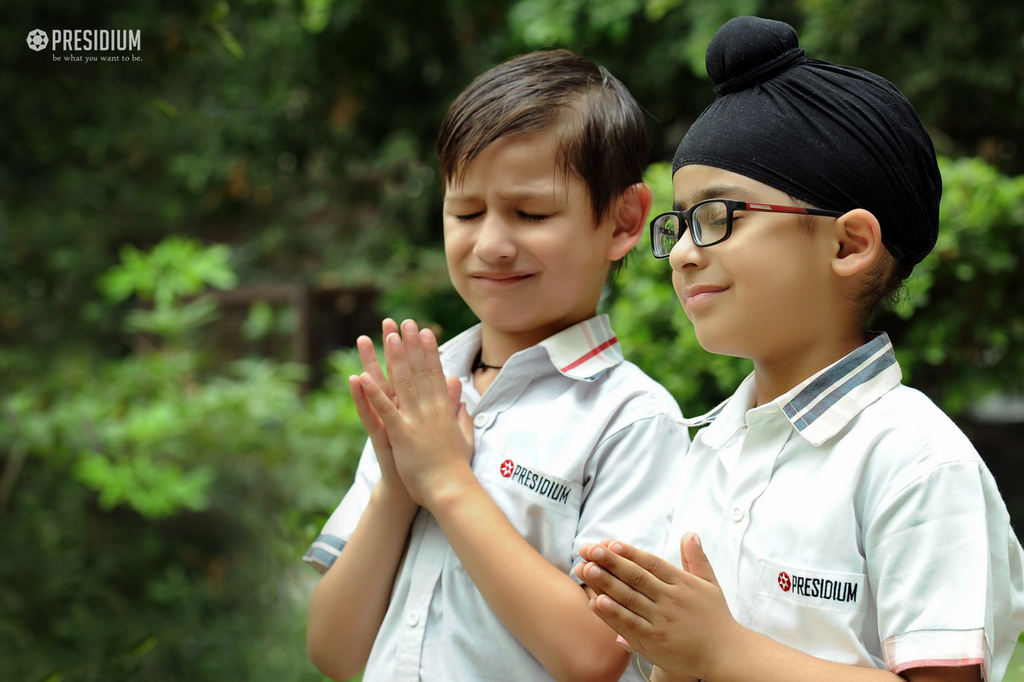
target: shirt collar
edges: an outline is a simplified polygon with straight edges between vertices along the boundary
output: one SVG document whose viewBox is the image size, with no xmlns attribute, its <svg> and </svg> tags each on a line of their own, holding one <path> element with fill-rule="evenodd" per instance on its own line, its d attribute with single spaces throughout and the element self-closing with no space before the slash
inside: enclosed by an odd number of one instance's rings
<svg viewBox="0 0 1024 682">
<path fill-rule="evenodd" d="M 834 436 L 864 409 L 900 383 L 902 375 L 888 334 L 882 333 L 843 358 L 820 371 L 772 402 L 810 444 L 818 446 Z M 754 385 L 752 373 L 744 381 L 734 395 L 704 415 L 683 421 L 686 426 L 700 426 L 712 423 L 724 413 L 731 415 L 724 422 L 738 422 L 737 426 L 744 423 L 744 416 L 752 402 Z M 712 440 L 725 442 L 730 433 L 714 434 Z"/>
<path fill-rule="evenodd" d="M 573 379 L 590 382 L 595 380 L 605 371 L 623 361 L 621 348 L 611 327 L 608 315 L 602 314 L 578 323 L 561 331 L 542 341 L 537 345 L 546 351 L 554 367 L 562 374 Z M 479 323 L 441 346 L 442 364 L 446 371 L 459 376 L 469 376 L 470 366 L 481 343 L 481 329 Z"/>
<path fill-rule="evenodd" d="M 546 349 L 551 360 L 558 371 L 568 377 L 583 381 L 594 381 L 605 371 L 623 361 L 623 355 L 618 340 L 611 327 L 608 315 L 602 314 L 578 323 L 542 341 L 538 345 Z"/>
</svg>

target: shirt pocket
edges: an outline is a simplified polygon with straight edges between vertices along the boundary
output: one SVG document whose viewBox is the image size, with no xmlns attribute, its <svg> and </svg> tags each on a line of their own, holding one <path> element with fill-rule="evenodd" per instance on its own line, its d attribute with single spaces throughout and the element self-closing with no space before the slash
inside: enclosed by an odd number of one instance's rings
<svg viewBox="0 0 1024 682">
<path fill-rule="evenodd" d="M 755 630 L 807 652 L 809 640 L 838 643 L 862 631 L 871 600 L 866 573 L 812 570 L 761 559 L 758 563 L 759 574 L 753 608 Z"/>
<path fill-rule="evenodd" d="M 500 450 L 473 465 L 478 477 L 485 489 L 515 528 L 544 558 L 567 574 L 571 568 L 573 544 L 579 519 L 583 486 L 579 482 L 559 476 L 546 467 L 530 461 L 524 457 L 522 451 L 514 453 Z"/>
</svg>

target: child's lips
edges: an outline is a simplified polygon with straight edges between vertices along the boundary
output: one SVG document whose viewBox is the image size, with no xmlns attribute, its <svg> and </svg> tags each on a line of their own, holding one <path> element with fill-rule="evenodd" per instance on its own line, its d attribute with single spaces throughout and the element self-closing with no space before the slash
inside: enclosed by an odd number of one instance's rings
<svg viewBox="0 0 1024 682">
<path fill-rule="evenodd" d="M 513 286 L 526 280 L 532 277 L 532 273 L 520 272 L 472 272 L 470 277 L 484 286 L 499 288 L 503 288 Z"/>
<path fill-rule="evenodd" d="M 701 284 L 688 286 L 683 289 L 683 305 L 688 310 L 692 310 L 710 302 L 727 289 L 727 287 Z"/>
</svg>

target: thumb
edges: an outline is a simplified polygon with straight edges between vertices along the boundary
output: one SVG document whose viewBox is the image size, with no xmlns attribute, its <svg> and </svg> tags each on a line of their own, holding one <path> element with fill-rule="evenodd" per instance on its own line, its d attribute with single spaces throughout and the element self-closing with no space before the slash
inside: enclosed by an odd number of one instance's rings
<svg viewBox="0 0 1024 682">
<path fill-rule="evenodd" d="M 457 405 L 456 419 L 464 437 L 472 448 L 474 445 L 474 427 L 472 418 L 469 415 L 465 403 L 461 402 Z"/>
<path fill-rule="evenodd" d="M 697 533 L 690 532 L 684 535 L 680 543 L 680 553 L 684 570 L 693 575 L 714 584 L 718 585 L 713 569 L 704 551 Z"/>
<path fill-rule="evenodd" d="M 462 388 L 461 380 L 456 377 L 446 377 L 446 383 L 448 395 L 454 413 L 458 413 L 461 398 Z"/>
</svg>

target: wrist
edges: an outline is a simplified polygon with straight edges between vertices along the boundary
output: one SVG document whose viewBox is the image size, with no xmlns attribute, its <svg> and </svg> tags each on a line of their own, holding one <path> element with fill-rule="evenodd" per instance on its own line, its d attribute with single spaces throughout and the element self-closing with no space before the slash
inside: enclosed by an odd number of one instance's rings
<svg viewBox="0 0 1024 682">
<path fill-rule="evenodd" d="M 430 480 L 424 482 L 422 486 L 422 505 L 437 517 L 456 507 L 467 500 L 466 491 L 469 486 L 479 486 L 479 482 L 468 462 L 462 462 L 439 473 Z"/>
<path fill-rule="evenodd" d="M 374 487 L 371 492 L 371 502 L 395 513 L 411 516 L 415 515 L 419 505 L 412 499 L 403 485 L 391 483 L 382 478 Z"/>
<path fill-rule="evenodd" d="M 729 643 L 724 647 L 713 646 L 708 659 L 708 664 L 703 678 L 714 680 L 723 680 L 746 679 L 762 665 L 766 657 L 764 646 L 769 639 L 733 620 L 728 633 L 717 641 Z"/>
<path fill-rule="evenodd" d="M 698 678 L 686 673 L 672 673 L 654 665 L 650 677 L 650 682 L 703 682 Z"/>
</svg>

